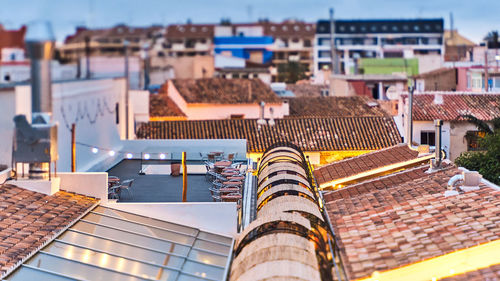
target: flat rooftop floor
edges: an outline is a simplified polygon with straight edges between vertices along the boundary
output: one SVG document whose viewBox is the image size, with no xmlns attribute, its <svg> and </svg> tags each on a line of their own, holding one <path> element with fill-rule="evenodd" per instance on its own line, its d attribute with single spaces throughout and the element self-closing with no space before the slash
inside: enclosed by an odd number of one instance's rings
<svg viewBox="0 0 500 281">
<path fill-rule="evenodd" d="M 127 192 L 123 192 L 119 202 L 182 202 L 182 175 L 175 177 L 168 175 L 138 175 L 141 168 L 141 160 L 129 160 L 127 159 L 122 161 L 108 171 L 109 175 L 119 177 L 121 180 L 134 179 L 132 186 L 132 197 L 130 198 Z M 212 198 L 208 189 L 212 184 L 206 180 L 204 175 L 194 175 L 188 174 L 187 202 L 213 202 Z M 200 161 L 199 165 L 204 165 Z"/>
</svg>

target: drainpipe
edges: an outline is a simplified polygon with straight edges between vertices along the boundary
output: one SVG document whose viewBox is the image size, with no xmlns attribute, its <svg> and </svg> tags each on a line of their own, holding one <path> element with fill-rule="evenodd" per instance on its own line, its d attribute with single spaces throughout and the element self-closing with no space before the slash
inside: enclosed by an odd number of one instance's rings
<svg viewBox="0 0 500 281">
<path fill-rule="evenodd" d="M 413 85 L 410 89 L 408 97 L 408 111 L 406 117 L 406 134 L 405 141 L 410 147 L 412 146 L 413 128 L 413 120 L 412 116 L 413 100 L 414 89 Z"/>
<path fill-rule="evenodd" d="M 443 122 L 443 121 L 438 119 L 434 121 L 435 127 L 435 167 L 438 168 L 441 166 L 442 158 L 442 143 L 441 134 Z"/>
</svg>

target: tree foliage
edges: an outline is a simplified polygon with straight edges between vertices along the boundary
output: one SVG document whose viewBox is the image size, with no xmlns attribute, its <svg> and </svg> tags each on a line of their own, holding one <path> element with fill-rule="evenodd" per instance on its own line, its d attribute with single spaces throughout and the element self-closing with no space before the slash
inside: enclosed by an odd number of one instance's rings
<svg viewBox="0 0 500 281">
<path fill-rule="evenodd" d="M 476 125 L 480 131 L 486 132 L 486 136 L 478 141 L 483 151 L 473 152 L 463 152 L 454 162 L 459 166 L 465 167 L 470 170 L 478 171 L 486 179 L 496 184 L 500 185 L 500 118 L 492 119 L 493 127 L 492 129 L 487 123 L 472 116 L 466 116 L 467 120 Z"/>
<path fill-rule="evenodd" d="M 281 82 L 290 83 L 288 84 L 293 84 L 300 80 L 308 78 L 307 77 L 306 72 L 307 70 L 305 66 L 297 62 L 289 62 L 285 64 L 279 64 L 278 67 L 278 81 Z"/>
</svg>

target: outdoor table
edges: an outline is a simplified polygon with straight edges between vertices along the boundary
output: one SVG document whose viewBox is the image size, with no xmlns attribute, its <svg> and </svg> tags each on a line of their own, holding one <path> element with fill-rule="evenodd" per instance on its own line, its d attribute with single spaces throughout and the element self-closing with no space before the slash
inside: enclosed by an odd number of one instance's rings
<svg viewBox="0 0 500 281">
<path fill-rule="evenodd" d="M 214 165 L 215 166 L 223 167 L 227 167 L 231 165 L 233 163 L 230 161 L 217 161 L 219 162 L 215 162 Z"/>
<path fill-rule="evenodd" d="M 242 180 L 246 178 L 243 176 L 231 176 L 226 179 L 233 180 Z"/>
<path fill-rule="evenodd" d="M 237 171 L 231 172 L 224 171 L 220 174 L 223 176 L 230 176 L 237 175 L 238 173 Z"/>
<path fill-rule="evenodd" d="M 223 185 L 230 186 L 240 185 L 243 183 L 240 181 L 226 181 L 228 182 L 223 182 Z"/>
<path fill-rule="evenodd" d="M 230 194 L 226 195 L 221 195 L 221 200 L 224 202 L 236 202 L 238 201 L 243 197 L 239 194 Z"/>
<path fill-rule="evenodd" d="M 120 183 L 120 179 L 118 177 L 110 176 L 108 178 L 108 188 L 112 187 Z"/>
<path fill-rule="evenodd" d="M 221 193 L 235 193 L 240 192 L 240 188 L 236 187 L 228 187 L 224 188 L 220 188 L 219 191 Z"/>
</svg>

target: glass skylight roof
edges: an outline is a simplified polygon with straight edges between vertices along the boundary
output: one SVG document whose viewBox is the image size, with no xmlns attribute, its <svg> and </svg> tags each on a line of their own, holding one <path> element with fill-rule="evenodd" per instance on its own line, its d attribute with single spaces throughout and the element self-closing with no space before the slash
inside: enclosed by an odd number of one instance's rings
<svg viewBox="0 0 500 281">
<path fill-rule="evenodd" d="M 107 281 L 126 280 L 224 280 L 225 267 L 231 250 L 232 238 L 201 231 L 195 228 L 184 226 L 104 207 L 99 206 L 86 215 L 56 239 L 43 248 L 11 274 L 4 280 L 103 280 Z"/>
</svg>

